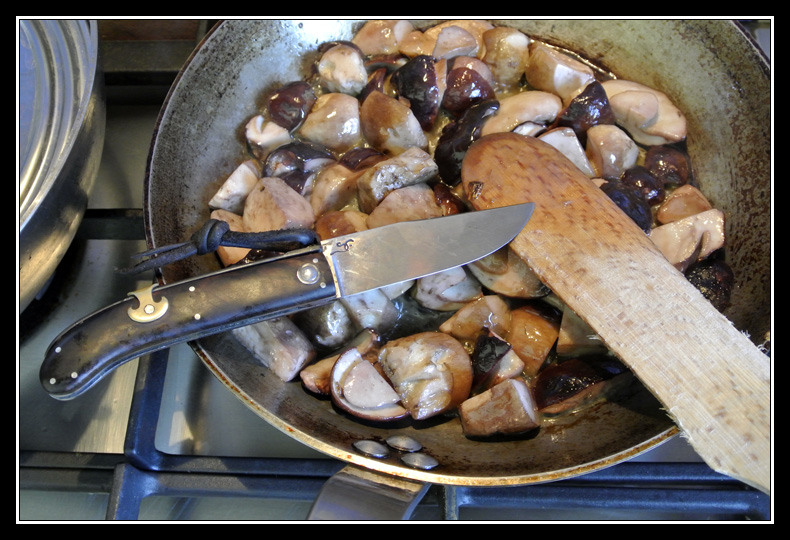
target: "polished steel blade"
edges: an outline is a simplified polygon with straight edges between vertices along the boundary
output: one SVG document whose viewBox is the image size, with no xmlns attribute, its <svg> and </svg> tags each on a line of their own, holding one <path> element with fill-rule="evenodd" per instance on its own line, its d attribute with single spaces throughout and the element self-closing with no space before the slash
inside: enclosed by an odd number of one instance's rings
<svg viewBox="0 0 790 540">
<path fill-rule="evenodd" d="M 523 204 L 481 211 L 467 212 L 446 217 L 404 222 L 338 237 L 322 242 L 323 252 L 330 264 L 339 296 L 347 296 L 393 284 L 422 277 L 472 262 L 492 253 L 508 243 L 523 229 L 531 216 L 534 208 L 532 203 Z"/>
</svg>

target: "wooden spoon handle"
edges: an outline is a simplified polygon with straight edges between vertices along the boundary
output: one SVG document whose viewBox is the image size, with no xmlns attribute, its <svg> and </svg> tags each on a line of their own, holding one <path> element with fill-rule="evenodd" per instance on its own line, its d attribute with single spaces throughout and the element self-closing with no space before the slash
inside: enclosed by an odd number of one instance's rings
<svg viewBox="0 0 790 540">
<path fill-rule="evenodd" d="M 470 147 L 463 163 L 462 180 L 468 197 L 475 210 L 531 202 L 537 204 L 532 219 L 510 246 L 559 297 L 596 331 L 609 348 L 623 361 L 664 406 L 695 450 L 713 468 L 770 494 L 770 451 L 771 419 L 770 359 L 729 322 L 680 272 L 669 263 L 644 232 L 610 200 L 608 196 L 557 150 L 536 138 L 509 133 L 484 136 Z"/>
</svg>

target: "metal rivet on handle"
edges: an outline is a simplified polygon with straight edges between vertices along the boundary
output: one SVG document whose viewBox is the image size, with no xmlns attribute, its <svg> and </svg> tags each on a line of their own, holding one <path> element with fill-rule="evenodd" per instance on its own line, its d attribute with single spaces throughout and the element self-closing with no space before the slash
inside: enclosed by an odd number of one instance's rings
<svg viewBox="0 0 790 540">
<path fill-rule="evenodd" d="M 405 454 L 401 457 L 401 461 L 407 465 L 417 469 L 428 470 L 435 468 L 439 464 L 437 460 L 429 455 L 417 452 Z"/>
<path fill-rule="evenodd" d="M 394 435 L 386 438 L 386 443 L 391 447 L 397 450 L 405 452 L 416 452 L 422 449 L 421 443 L 411 437 L 404 435 Z"/>
<path fill-rule="evenodd" d="M 381 458 L 385 458 L 389 456 L 389 450 L 382 444 L 376 441 L 368 440 L 361 440 L 353 443 L 353 446 L 362 453 L 371 457 Z"/>
</svg>

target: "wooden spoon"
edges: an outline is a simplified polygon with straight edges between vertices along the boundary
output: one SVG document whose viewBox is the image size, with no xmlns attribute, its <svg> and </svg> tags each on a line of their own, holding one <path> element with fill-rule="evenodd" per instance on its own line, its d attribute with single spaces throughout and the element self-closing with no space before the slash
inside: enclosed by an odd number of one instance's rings
<svg viewBox="0 0 790 540">
<path fill-rule="evenodd" d="M 718 312 L 684 276 L 669 263 L 644 232 L 586 176 L 556 149 L 538 139 L 505 132 L 482 137 L 470 147 L 463 162 L 462 181 L 471 204 L 477 210 L 534 201 L 536 213 L 510 246 L 559 297 L 597 332 L 606 345 L 623 361 L 664 406 L 692 446 L 713 470 L 732 477 L 770 494 L 771 474 L 771 414 L 770 359 Z"/>
</svg>

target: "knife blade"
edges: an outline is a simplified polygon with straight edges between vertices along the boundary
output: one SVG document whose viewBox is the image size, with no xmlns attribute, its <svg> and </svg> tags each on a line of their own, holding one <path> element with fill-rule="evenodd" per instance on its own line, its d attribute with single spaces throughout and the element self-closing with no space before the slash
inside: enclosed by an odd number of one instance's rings
<svg viewBox="0 0 790 540">
<path fill-rule="evenodd" d="M 333 238 L 268 259 L 223 269 L 209 274 L 171 284 L 153 285 L 131 293 L 125 298 L 78 321 L 62 332 L 48 348 L 40 370 L 40 381 L 44 389 L 55 399 L 69 400 L 79 396 L 117 367 L 139 356 L 216 333 L 309 309 L 332 301 L 389 285 L 419 278 L 472 262 L 492 253 L 508 243 L 524 228 L 532 214 L 535 205 L 528 203 L 495 209 L 464 213 L 438 218 L 403 222 Z"/>
</svg>

